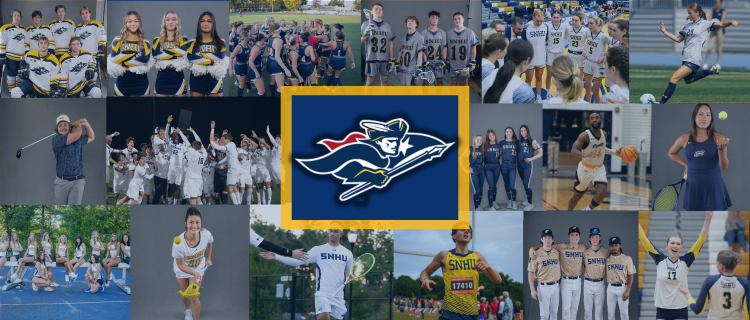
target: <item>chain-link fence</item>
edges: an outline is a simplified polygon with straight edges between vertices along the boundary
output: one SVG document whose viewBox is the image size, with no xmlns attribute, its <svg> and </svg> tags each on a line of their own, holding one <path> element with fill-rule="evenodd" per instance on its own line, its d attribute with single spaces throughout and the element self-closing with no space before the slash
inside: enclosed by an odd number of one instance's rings
<svg viewBox="0 0 750 320">
<path fill-rule="evenodd" d="M 315 294 L 316 290 L 315 269 L 311 266 L 302 266 L 299 273 L 267 275 L 250 275 L 250 311 L 251 319 L 315 319 Z M 393 297 L 393 271 L 371 271 L 363 277 L 354 281 L 345 287 L 344 294 L 347 312 L 343 319 L 393 319 L 391 304 Z"/>
</svg>

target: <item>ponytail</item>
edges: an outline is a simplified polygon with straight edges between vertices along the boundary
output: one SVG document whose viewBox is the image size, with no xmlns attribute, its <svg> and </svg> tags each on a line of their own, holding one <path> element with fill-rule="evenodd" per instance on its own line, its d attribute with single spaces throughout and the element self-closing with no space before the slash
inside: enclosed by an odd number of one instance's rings
<svg viewBox="0 0 750 320">
<path fill-rule="evenodd" d="M 498 50 L 505 50 L 508 45 L 507 39 L 504 34 L 500 33 L 494 33 L 493 29 L 493 33 L 485 39 L 482 48 L 483 52 L 482 57 L 486 58 L 492 53 Z"/>
<path fill-rule="evenodd" d="M 577 101 L 580 97 L 583 91 L 583 83 L 579 77 L 580 71 L 576 62 L 572 57 L 566 56 L 560 56 L 553 61 L 551 68 L 552 77 L 553 75 L 566 90 L 562 95 L 564 104 Z"/>
<path fill-rule="evenodd" d="M 707 18 L 706 14 L 703 10 L 700 5 L 696 3 L 692 3 L 688 8 L 690 10 L 695 11 L 693 12 L 698 12 L 701 19 L 707 20 Z M 686 20 L 689 20 L 689 18 L 686 18 Z"/>
<path fill-rule="evenodd" d="M 534 54 L 533 46 L 528 41 L 521 39 L 511 42 L 507 49 L 507 60 L 497 73 L 495 80 L 486 93 L 484 99 L 483 103 L 498 103 L 502 94 L 515 73 L 515 68 L 522 65 L 525 60 L 533 58 Z"/>
</svg>

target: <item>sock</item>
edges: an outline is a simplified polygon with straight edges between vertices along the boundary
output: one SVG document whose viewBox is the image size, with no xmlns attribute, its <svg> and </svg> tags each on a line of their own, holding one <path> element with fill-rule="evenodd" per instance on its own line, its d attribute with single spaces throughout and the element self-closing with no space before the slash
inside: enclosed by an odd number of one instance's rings
<svg viewBox="0 0 750 320">
<path fill-rule="evenodd" d="M 259 188 L 256 188 L 256 199 L 258 204 L 261 204 L 261 193 Z"/>
<path fill-rule="evenodd" d="M 512 194 L 510 190 L 508 191 L 506 191 L 506 195 L 509 201 L 512 201 Z"/>
<path fill-rule="evenodd" d="M 239 190 L 238 193 L 239 204 L 241 204 L 244 197 L 244 194 L 245 190 Z"/>
<path fill-rule="evenodd" d="M 715 74 L 711 71 L 709 70 L 703 70 L 695 73 L 694 78 L 693 76 L 695 82 L 711 74 Z"/>
<path fill-rule="evenodd" d="M 202 204 L 204 203 L 200 202 L 196 205 L 204 205 Z"/>
<path fill-rule="evenodd" d="M 334 85 L 339 86 L 343 86 L 343 85 L 340 78 L 339 77 L 335 77 L 334 80 Z"/>
<path fill-rule="evenodd" d="M 269 188 L 265 190 L 267 190 L 267 202 L 269 205 L 272 198 L 272 190 L 273 189 Z"/>
<path fill-rule="evenodd" d="M 271 84 L 270 86 L 271 96 L 275 96 L 276 88 L 276 84 Z"/>
<path fill-rule="evenodd" d="M 221 203 L 225 205 L 228 204 L 228 195 L 225 193 L 221 193 L 220 195 Z"/>
<path fill-rule="evenodd" d="M 316 86 L 316 84 L 312 83 L 311 82 L 310 86 Z"/>
<path fill-rule="evenodd" d="M 229 194 L 229 197 L 232 202 L 232 204 L 238 204 L 236 196 L 237 196 L 237 193 L 235 192 Z"/>
<path fill-rule="evenodd" d="M 495 189 L 492 189 L 488 191 L 488 195 L 489 205 L 491 208 L 494 204 L 495 195 L 496 191 Z"/>
<path fill-rule="evenodd" d="M 677 85 L 670 82 L 664 93 L 660 102 L 658 103 L 662 104 L 667 102 L 671 97 L 673 95 Z"/>
<path fill-rule="evenodd" d="M 249 190 L 248 189 L 245 195 L 246 195 L 246 204 L 250 205 L 252 202 L 252 189 Z"/>
<path fill-rule="evenodd" d="M 238 87 L 237 90 L 238 97 L 242 97 L 243 95 L 244 88 L 242 88 Z"/>
<path fill-rule="evenodd" d="M 265 202 L 265 197 L 266 193 L 265 191 L 265 187 L 263 187 L 263 189 L 260 194 L 259 204 L 264 204 Z"/>
<path fill-rule="evenodd" d="M 261 94 L 257 94 L 256 92 L 256 97 L 262 97 L 265 96 Z"/>
<path fill-rule="evenodd" d="M 475 194 L 474 197 L 474 204 L 476 210 L 479 206 L 481 202 L 481 194 Z"/>
<path fill-rule="evenodd" d="M 173 204 L 174 202 L 174 198 L 172 197 L 168 197 L 168 204 Z"/>
<path fill-rule="evenodd" d="M 327 85 L 330 86 L 332 85 L 332 77 L 331 75 L 327 75 L 326 77 Z"/>
</svg>

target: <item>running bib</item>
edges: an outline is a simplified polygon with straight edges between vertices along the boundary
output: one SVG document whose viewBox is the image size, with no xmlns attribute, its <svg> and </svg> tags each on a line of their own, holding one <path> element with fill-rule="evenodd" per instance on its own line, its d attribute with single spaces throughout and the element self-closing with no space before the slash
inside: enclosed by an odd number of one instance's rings
<svg viewBox="0 0 750 320">
<path fill-rule="evenodd" d="M 451 278 L 451 294 L 474 294 L 474 283 L 472 277 L 460 277 L 458 278 Z"/>
</svg>

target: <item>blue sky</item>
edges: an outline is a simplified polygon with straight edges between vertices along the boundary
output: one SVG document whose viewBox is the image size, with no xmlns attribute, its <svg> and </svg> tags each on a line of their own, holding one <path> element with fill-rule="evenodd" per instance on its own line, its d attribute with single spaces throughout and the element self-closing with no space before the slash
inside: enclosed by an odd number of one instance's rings
<svg viewBox="0 0 750 320">
<path fill-rule="evenodd" d="M 515 281 L 522 282 L 523 278 L 525 265 L 523 259 L 523 211 L 513 212 L 476 212 L 477 217 L 474 242 L 474 250 L 483 254 L 493 268 L 499 272 L 507 274 Z M 434 255 L 440 251 L 453 249 L 455 246 L 450 236 L 450 230 L 394 230 L 394 245 L 396 250 L 412 251 Z M 429 257 L 395 253 L 395 277 L 406 275 L 412 278 L 417 278 L 422 270 L 433 260 Z M 438 270 L 434 275 L 440 275 L 442 271 Z M 470 251 L 472 243 L 468 243 Z"/>
</svg>

